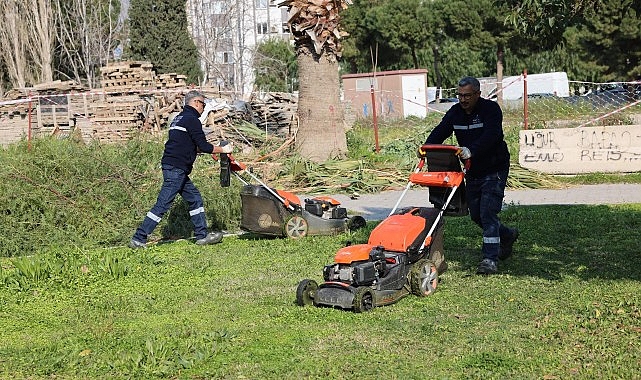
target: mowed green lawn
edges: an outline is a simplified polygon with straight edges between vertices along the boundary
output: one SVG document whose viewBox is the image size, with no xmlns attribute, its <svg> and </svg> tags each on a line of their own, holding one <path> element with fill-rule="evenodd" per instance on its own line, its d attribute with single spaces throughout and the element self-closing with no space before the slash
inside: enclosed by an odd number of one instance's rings
<svg viewBox="0 0 641 380">
<path fill-rule="evenodd" d="M 521 229 L 514 257 L 500 264 L 500 274 L 488 277 L 474 274 L 480 255 L 480 230 L 467 218 L 446 218 L 445 247 L 449 266 L 433 296 L 422 298 L 411 295 L 395 304 L 360 314 L 336 309 L 295 306 L 297 282 L 306 277 L 322 281 L 322 268 L 346 242 L 365 242 L 374 223 L 354 234 L 331 237 L 309 237 L 299 240 L 228 237 L 218 246 L 200 247 L 183 240 L 134 251 L 122 246 L 86 251 L 55 251 L 36 257 L 2 259 L 0 299 L 0 378 L 32 379 L 157 378 L 208 379 L 641 379 L 641 205 L 615 206 L 512 206 L 501 213 L 504 221 Z"/>
</svg>

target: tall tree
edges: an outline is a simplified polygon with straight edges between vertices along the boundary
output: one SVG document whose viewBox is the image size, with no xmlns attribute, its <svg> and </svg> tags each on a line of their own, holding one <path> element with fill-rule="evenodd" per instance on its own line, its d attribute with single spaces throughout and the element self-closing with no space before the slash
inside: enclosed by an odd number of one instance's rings
<svg viewBox="0 0 641 380">
<path fill-rule="evenodd" d="M 587 21 L 577 27 L 578 34 L 577 36 L 583 50 L 582 58 L 597 65 L 605 68 L 601 78 L 606 81 L 617 81 L 641 79 L 641 23 L 641 2 L 637 0 L 603 0 L 603 5 L 598 12 L 588 17 Z"/>
<path fill-rule="evenodd" d="M 344 60 L 349 67 L 349 72 L 371 72 L 375 70 L 390 70 L 425 67 L 425 63 L 419 61 L 419 52 L 423 46 L 429 42 L 428 38 L 429 32 L 424 22 L 417 14 L 422 7 L 422 2 L 413 0 L 355 0 L 353 5 L 348 8 L 344 13 L 342 24 L 349 35 L 345 40 Z"/>
<path fill-rule="evenodd" d="M 258 45 L 254 58 L 255 82 L 254 86 L 263 91 L 290 92 L 298 89 L 298 69 L 295 52 L 289 43 L 279 38 L 271 38 Z"/>
<path fill-rule="evenodd" d="M 302 156 L 319 163 L 331 158 L 343 156 L 347 151 L 347 146 L 342 105 L 340 101 L 338 60 L 341 55 L 341 46 L 340 39 L 346 34 L 340 30 L 340 13 L 348 7 L 350 0 L 285 0 L 280 4 L 288 8 L 290 29 L 294 37 L 299 70 L 299 90 L 298 113 L 300 123 L 296 138 L 296 146 Z"/>
<path fill-rule="evenodd" d="M 419 17 L 422 2 L 414 0 L 391 0 L 380 7 L 374 9 L 374 16 L 376 24 L 380 26 L 385 25 L 385 29 L 380 29 L 381 35 L 392 49 L 399 50 L 410 56 L 413 68 L 420 68 L 420 64 L 418 58 L 418 51 L 426 45 L 430 39 L 429 29 L 425 27 L 424 21 Z"/>
<path fill-rule="evenodd" d="M 157 73 L 176 73 L 186 75 L 189 83 L 201 83 L 202 73 L 198 61 L 198 51 L 187 29 L 186 0 L 131 0 L 129 12 L 129 43 L 125 55 L 131 59 L 151 61 Z"/>
<path fill-rule="evenodd" d="M 53 81 L 53 70 L 52 63 L 54 46 L 55 19 L 53 15 L 51 2 L 47 0 L 2 0 L 0 4 L 0 56 L 3 60 L 8 72 L 11 83 L 14 87 L 24 87 L 28 84 L 32 85 L 42 82 Z"/>
<path fill-rule="evenodd" d="M 29 30 L 32 62 L 37 67 L 36 74 L 34 79 L 38 82 L 49 82 L 53 80 L 53 69 L 52 64 L 54 48 L 55 32 L 55 19 L 53 16 L 53 9 L 51 1 L 47 0 L 33 0 L 28 3 L 29 7 L 27 8 L 25 13 L 29 15 L 27 19 L 27 23 Z"/>
<path fill-rule="evenodd" d="M 23 15 L 21 14 L 20 9 L 21 4 L 19 0 L 8 0 L 0 3 L 0 13 L 3 19 L 0 23 L 0 54 L 7 71 L 10 83 L 15 87 L 24 87 L 30 75 L 27 63 L 29 62 L 27 50 L 28 44 L 28 34 Z"/>
<path fill-rule="evenodd" d="M 526 36 L 538 41 L 539 46 L 549 49 L 563 42 L 564 31 L 570 27 L 582 23 L 586 17 L 592 14 L 601 7 L 603 0 L 497 0 L 497 2 L 505 4 L 511 9 L 504 20 Z"/>
<path fill-rule="evenodd" d="M 57 57 L 58 64 L 56 65 L 61 75 L 73 78 L 76 82 L 85 84 L 90 88 L 96 87 L 99 79 L 98 70 L 113 58 L 113 50 L 118 42 L 118 35 L 122 26 L 118 22 L 120 7 L 120 0 L 55 0 L 55 12 L 59 21 L 57 37 L 59 49 Z"/>
</svg>

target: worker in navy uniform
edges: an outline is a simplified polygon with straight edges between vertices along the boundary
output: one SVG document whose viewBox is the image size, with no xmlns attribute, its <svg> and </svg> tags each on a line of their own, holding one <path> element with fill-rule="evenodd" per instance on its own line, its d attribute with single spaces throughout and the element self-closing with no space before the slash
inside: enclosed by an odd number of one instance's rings
<svg viewBox="0 0 641 380">
<path fill-rule="evenodd" d="M 199 118 L 205 107 L 205 97 L 201 92 L 193 90 L 185 94 L 183 111 L 174 118 L 169 129 L 162 159 L 163 184 L 158 195 L 156 203 L 146 215 L 141 225 L 139 226 L 129 244 L 130 248 L 145 248 L 149 236 L 161 220 L 163 216 L 170 208 L 177 194 L 180 194 L 188 206 L 190 218 L 194 226 L 195 243 L 199 245 L 214 244 L 221 242 L 224 234 L 218 230 L 209 234 L 203 200 L 199 191 L 189 177 L 198 153 L 231 153 L 234 145 L 226 142 L 213 145 L 206 140 Z"/>
<path fill-rule="evenodd" d="M 502 208 L 504 193 L 509 172 L 510 156 L 504 137 L 502 126 L 503 113 L 496 102 L 481 98 L 480 83 L 475 77 L 464 77 L 458 82 L 457 95 L 459 102 L 453 105 L 443 117 L 440 123 L 435 127 L 426 140 L 425 144 L 441 144 L 454 133 L 459 147 L 459 155 L 462 160 L 471 159 L 471 165 L 465 176 L 466 198 L 471 219 L 482 228 L 483 243 L 482 248 L 483 258 L 476 269 L 479 274 L 496 274 L 498 260 L 510 257 L 513 252 L 513 245 L 519 234 L 518 230 L 506 226 L 501 223 L 498 215 Z"/>
</svg>

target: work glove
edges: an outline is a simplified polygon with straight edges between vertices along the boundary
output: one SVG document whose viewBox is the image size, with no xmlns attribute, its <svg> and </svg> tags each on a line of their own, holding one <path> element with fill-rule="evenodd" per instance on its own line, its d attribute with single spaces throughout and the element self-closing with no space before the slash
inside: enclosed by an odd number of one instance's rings
<svg viewBox="0 0 641 380">
<path fill-rule="evenodd" d="M 221 148 L 221 152 L 219 153 L 228 154 L 233 152 L 233 143 L 225 140 L 222 140 L 216 145 Z"/>
<path fill-rule="evenodd" d="M 426 151 L 422 149 L 422 145 L 418 147 L 417 153 L 417 157 L 420 159 L 425 157 L 427 152 Z"/>
<path fill-rule="evenodd" d="M 470 159 L 472 155 L 470 151 L 467 147 L 458 147 L 458 150 L 457 155 L 461 158 L 459 159 L 465 160 Z"/>
</svg>

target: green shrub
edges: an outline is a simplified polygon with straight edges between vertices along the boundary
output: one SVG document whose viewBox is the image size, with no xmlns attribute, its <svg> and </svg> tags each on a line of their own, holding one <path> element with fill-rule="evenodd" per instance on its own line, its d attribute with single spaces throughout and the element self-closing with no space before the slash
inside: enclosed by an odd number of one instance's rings
<svg viewBox="0 0 641 380">
<path fill-rule="evenodd" d="M 135 139 L 123 144 L 104 145 L 98 144 L 87 145 L 69 140 L 47 138 L 34 140 L 30 150 L 25 141 L 0 150 L 0 192 L 4 195 L 0 200 L 0 223 L 4 231 L 0 238 L 0 256 L 16 256 L 36 253 L 49 246 L 74 248 L 118 245 L 126 243 L 155 201 L 162 181 L 160 166 L 163 145 L 161 141 L 146 141 Z M 203 195 L 209 223 L 213 228 L 236 229 L 240 214 L 240 201 L 237 184 L 229 188 L 222 189 L 218 182 L 218 164 L 205 155 L 198 160 L 191 176 Z M 190 237 L 192 226 L 183 202 L 178 197 L 173 208 L 169 211 L 151 239 Z"/>
</svg>

